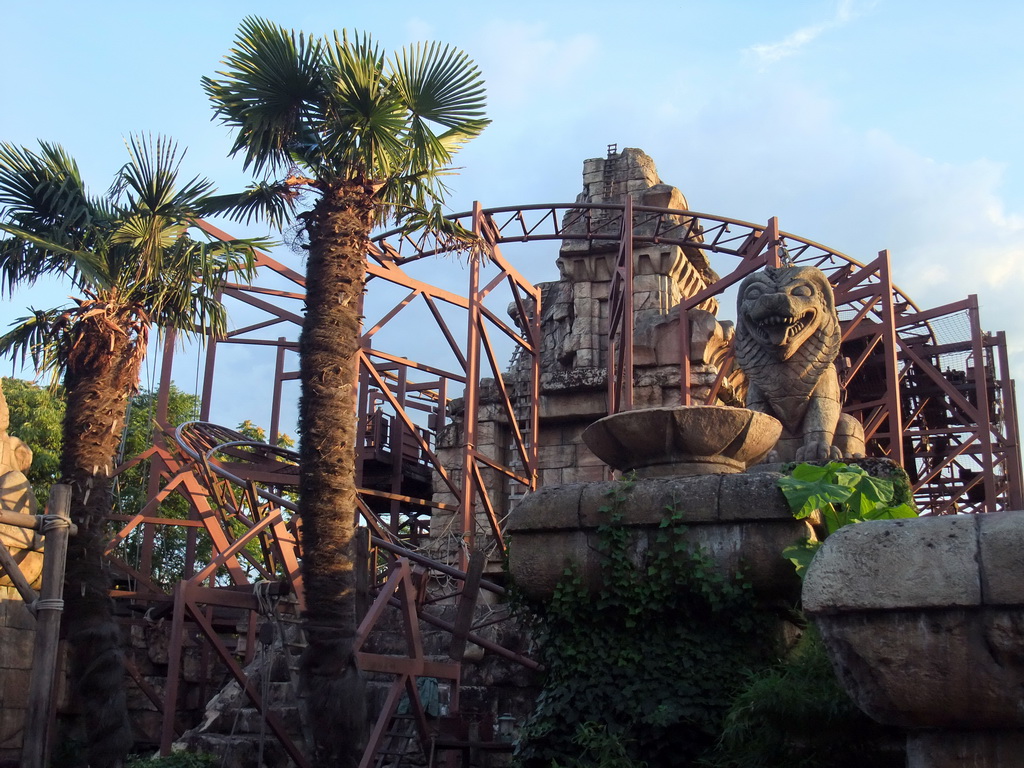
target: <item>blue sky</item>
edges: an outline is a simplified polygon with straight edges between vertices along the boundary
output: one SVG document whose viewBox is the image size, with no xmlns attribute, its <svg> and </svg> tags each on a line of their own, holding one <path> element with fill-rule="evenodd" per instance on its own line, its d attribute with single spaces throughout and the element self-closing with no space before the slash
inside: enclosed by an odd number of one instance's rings
<svg viewBox="0 0 1024 768">
<path fill-rule="evenodd" d="M 1017 378 L 1024 376 L 1024 240 L 1024 154 L 1020 139 L 1024 115 L 1024 3 L 999 0 L 978 3 L 842 0 L 539 3 L 307 2 L 285 9 L 281 3 L 185 0 L 171 5 L 119 1 L 6 3 L 3 9 L 5 40 L 0 49 L 0 140 L 28 145 L 41 138 L 62 143 L 78 160 L 96 192 L 104 189 L 125 157 L 122 137 L 132 132 L 163 132 L 190 148 L 185 166 L 230 190 L 247 182 L 239 161 L 228 158 L 229 134 L 211 119 L 198 78 L 215 72 L 245 14 L 256 14 L 317 35 L 344 28 L 368 31 L 388 49 L 427 38 L 453 43 L 474 57 L 487 81 L 491 127 L 460 155 L 461 174 L 453 179 L 452 209 L 465 210 L 475 198 L 487 206 L 574 199 L 584 158 L 603 156 L 608 143 L 642 148 L 655 159 L 662 179 L 681 188 L 695 210 L 761 222 L 776 214 L 783 228 L 867 261 L 884 247 L 892 251 L 896 281 L 920 306 L 932 306 L 978 293 L 986 329 L 1007 330 Z M 2 327 L 29 305 L 44 306 L 51 294 L 39 289 L 17 295 L 0 313 Z M 526 273 L 537 280 L 552 277 L 555 252 Z"/>
</svg>

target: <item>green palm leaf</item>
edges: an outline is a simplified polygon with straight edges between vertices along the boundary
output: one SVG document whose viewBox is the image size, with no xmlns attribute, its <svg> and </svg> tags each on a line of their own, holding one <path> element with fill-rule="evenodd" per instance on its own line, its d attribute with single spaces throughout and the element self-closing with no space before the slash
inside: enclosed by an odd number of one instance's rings
<svg viewBox="0 0 1024 768">
<path fill-rule="evenodd" d="M 411 113 L 418 119 L 432 122 L 447 128 L 461 130 L 474 123 L 482 127 L 489 123 L 484 117 L 485 91 L 480 72 L 465 53 L 446 45 L 432 43 L 416 45 L 393 56 L 394 83 Z"/>
<path fill-rule="evenodd" d="M 316 119 L 322 104 L 321 51 L 318 42 L 259 18 L 249 17 L 242 22 L 234 47 L 225 60 L 226 71 L 220 72 L 220 79 L 203 78 L 202 85 L 214 104 L 216 115 L 226 124 L 239 129 L 231 153 L 235 154 L 244 150 L 245 167 L 251 167 L 257 172 L 285 168 L 293 161 L 292 150 L 301 150 L 311 137 L 305 130 L 305 124 Z"/>
</svg>

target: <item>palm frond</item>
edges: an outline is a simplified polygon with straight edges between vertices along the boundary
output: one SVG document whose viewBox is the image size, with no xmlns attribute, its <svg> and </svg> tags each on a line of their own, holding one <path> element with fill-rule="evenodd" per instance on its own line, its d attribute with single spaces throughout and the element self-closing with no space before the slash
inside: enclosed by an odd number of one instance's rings
<svg viewBox="0 0 1024 768">
<path fill-rule="evenodd" d="M 390 76 L 385 72 L 383 53 L 368 35 L 355 33 L 350 38 L 346 31 L 339 35 L 336 31 L 332 45 L 326 46 L 325 80 L 325 121 L 323 129 L 323 151 L 328 171 L 343 178 L 362 179 L 385 177 L 401 171 L 406 153 L 404 138 L 408 123 L 408 110 L 390 84 Z"/>
<path fill-rule="evenodd" d="M 0 337 L 0 355 L 7 355 L 23 364 L 30 359 L 37 371 L 50 371 L 60 366 L 67 355 L 67 346 L 63 339 L 62 329 L 63 321 L 69 311 L 66 307 L 46 310 L 35 310 L 30 308 L 31 315 L 19 318 L 12 323 L 10 329 Z"/>
<path fill-rule="evenodd" d="M 94 218 L 94 202 L 88 196 L 76 162 L 58 145 L 40 142 L 40 152 L 36 152 L 7 143 L 0 143 L 0 209 L 7 220 L 35 229 L 40 228 L 59 229 L 62 233 L 88 227 Z"/>
<path fill-rule="evenodd" d="M 159 135 L 144 138 L 132 135 L 125 143 L 130 159 L 119 171 L 109 193 L 112 198 L 117 199 L 124 195 L 128 198 L 122 206 L 129 210 L 147 210 L 157 215 L 164 215 L 171 210 L 179 217 L 214 188 L 210 180 L 197 176 L 185 182 L 179 180 L 180 167 L 186 153 L 182 151 L 179 155 L 177 144 L 168 138 Z"/>
<path fill-rule="evenodd" d="M 414 45 L 394 54 L 392 61 L 394 76 L 394 86 L 401 94 L 405 104 L 414 117 L 452 129 L 464 130 L 473 125 L 479 126 L 476 133 L 489 123 L 484 114 L 486 104 L 484 83 L 478 68 L 464 52 L 447 45 L 430 43 Z"/>
<path fill-rule="evenodd" d="M 303 125 L 317 114 L 321 99 L 320 46 L 318 42 L 257 17 L 248 17 L 242 22 L 233 48 L 224 62 L 226 67 L 218 79 L 203 77 L 202 85 L 213 103 L 216 117 L 226 124 L 238 130 L 231 154 L 244 151 L 244 165 L 260 173 L 264 170 L 285 167 L 293 161 L 294 142 L 310 138 Z"/>
<path fill-rule="evenodd" d="M 248 187 L 243 192 L 210 196 L 203 199 L 197 210 L 198 217 L 204 217 L 220 214 L 247 224 L 257 220 L 264 220 L 277 230 L 281 230 L 295 214 L 295 205 L 298 194 L 295 188 L 280 182 L 259 182 Z"/>
<path fill-rule="evenodd" d="M 9 292 L 48 273 L 69 277 L 79 296 L 77 308 L 34 313 L 2 338 L 3 348 L 44 368 L 94 364 L 93 358 L 112 348 L 108 340 L 116 336 L 131 338 L 130 348 L 143 356 L 151 323 L 191 332 L 223 332 L 226 322 L 219 289 L 228 275 L 238 282 L 252 279 L 257 248 L 270 245 L 264 238 L 245 240 L 192 239 L 189 232 L 202 212 L 218 207 L 210 201 L 211 183 L 199 177 L 180 182 L 182 154 L 170 138 L 131 138 L 127 143 L 129 162 L 120 170 L 106 200 L 86 200 L 76 164 L 57 146 L 44 145 L 39 154 L 9 145 L 0 145 L 0 193 L 7 205 L 0 211 L 0 288 Z"/>
<path fill-rule="evenodd" d="M 0 221 L 0 229 L 13 237 L 0 241 L 0 289 L 10 294 L 18 284 L 32 284 L 43 275 L 57 273 L 65 275 L 77 285 L 87 285 L 102 286 L 110 284 L 110 276 L 107 263 L 101 251 L 82 249 L 57 239 L 52 239 L 54 234 L 60 235 L 60 231 L 45 231 L 41 234 Z M 93 237 L 84 240 L 88 246 L 98 245 Z"/>
</svg>

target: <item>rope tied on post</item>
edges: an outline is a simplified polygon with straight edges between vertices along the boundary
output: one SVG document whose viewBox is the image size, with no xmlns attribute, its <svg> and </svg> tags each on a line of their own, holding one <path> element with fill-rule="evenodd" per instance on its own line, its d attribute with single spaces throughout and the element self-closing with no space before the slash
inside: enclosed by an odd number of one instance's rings
<svg viewBox="0 0 1024 768">
<path fill-rule="evenodd" d="M 41 531 L 45 534 L 66 528 L 69 529 L 76 528 L 67 517 L 55 514 L 46 514 L 41 516 L 42 520 Z M 72 530 L 71 532 L 72 536 L 76 531 Z"/>
<path fill-rule="evenodd" d="M 49 610 L 60 612 L 64 611 L 64 600 L 61 598 L 40 598 L 26 604 L 27 609 L 31 612 L 33 616 L 36 616 L 38 611 Z"/>
</svg>

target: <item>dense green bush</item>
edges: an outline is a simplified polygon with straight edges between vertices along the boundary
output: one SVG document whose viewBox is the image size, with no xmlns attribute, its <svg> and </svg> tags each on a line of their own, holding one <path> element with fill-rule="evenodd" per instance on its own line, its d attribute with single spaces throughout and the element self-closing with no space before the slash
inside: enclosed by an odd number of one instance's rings
<svg viewBox="0 0 1024 768">
<path fill-rule="evenodd" d="M 784 659 L 768 658 L 773 648 L 770 625 L 780 607 L 770 611 L 758 605 L 741 574 L 728 578 L 712 567 L 709 556 L 685 541 L 681 512 L 669 509 L 646 552 L 638 546 L 634 533 L 621 524 L 620 504 L 633 485 L 628 479 L 618 486 L 602 509 L 607 521 L 597 529 L 598 549 L 602 556 L 601 589 L 589 592 L 578 573 L 568 568 L 551 601 L 529 607 L 534 616 L 533 630 L 547 674 L 534 713 L 522 729 L 516 755 L 525 768 L 637 768 L 671 766 L 718 768 L 895 768 L 904 764 L 903 738 L 899 731 L 879 726 L 858 710 L 836 680 L 820 638 L 811 626 Z M 859 467 L 833 463 L 823 467 L 802 465 L 779 483 L 799 519 L 821 510 L 828 533 L 858 520 L 914 516 L 900 480 L 871 477 Z M 808 563 L 818 545 L 812 541 L 797 558 L 792 547 L 786 556 Z M 789 616 L 802 623 L 800 611 L 790 606 Z"/>
<path fill-rule="evenodd" d="M 783 663 L 750 674 L 743 690 L 734 700 L 727 716 L 721 740 L 716 750 L 700 764 L 707 768 L 874 768 L 901 768 L 904 764 L 903 737 L 899 729 L 882 727 L 858 710 L 836 679 L 818 633 L 810 626 L 799 643 Z"/>
</svg>

